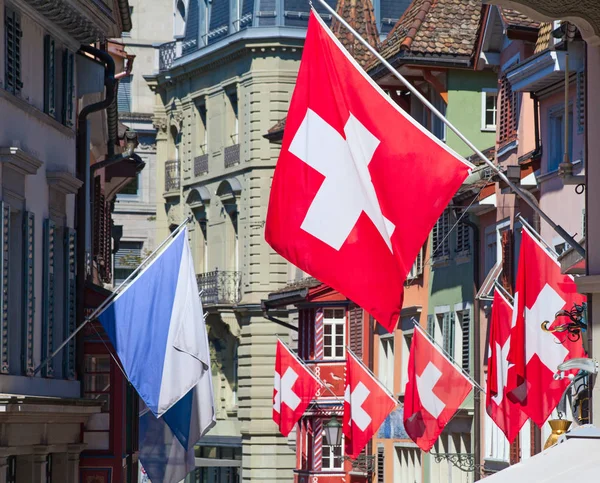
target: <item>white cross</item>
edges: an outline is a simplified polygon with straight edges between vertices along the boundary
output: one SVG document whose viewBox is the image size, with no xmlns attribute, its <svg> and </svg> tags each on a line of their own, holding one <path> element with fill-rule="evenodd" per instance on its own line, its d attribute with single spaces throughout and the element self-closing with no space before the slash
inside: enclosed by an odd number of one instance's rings
<svg viewBox="0 0 600 483">
<path fill-rule="evenodd" d="M 289 151 L 325 177 L 324 181 L 311 204 L 300 228 L 337 250 L 341 248 L 357 222 L 362 212 L 366 214 L 376 227 L 391 252 L 392 248 L 390 239 L 395 227 L 383 214 L 369 173 L 368 166 L 380 141 L 371 133 L 351 114 L 344 127 L 345 139 L 331 126 L 309 108 L 305 117 L 289 147 Z"/>
<path fill-rule="evenodd" d="M 568 349 L 565 348 L 552 333 L 541 330 L 541 324 L 545 321 L 553 322 L 555 318 L 555 314 L 564 307 L 565 302 L 557 292 L 547 283 L 540 292 L 536 300 L 531 309 L 525 308 L 526 344 L 526 363 L 528 363 L 534 354 L 537 354 L 543 364 L 547 366 L 553 373 L 557 371 L 558 365 L 562 363 L 568 354 Z"/>
<path fill-rule="evenodd" d="M 369 389 L 361 382 L 359 382 L 350 395 L 350 386 L 348 385 L 345 390 L 344 400 L 350 404 L 351 410 L 351 421 L 358 426 L 361 431 L 365 431 L 371 422 L 372 419 L 368 413 L 363 409 L 362 405 L 370 394 Z"/>
<path fill-rule="evenodd" d="M 297 374 L 291 367 L 288 367 L 282 379 L 276 371 L 274 378 L 274 386 L 277 392 L 276 391 L 273 407 L 278 413 L 281 413 L 281 402 L 285 403 L 288 407 L 294 411 L 297 408 L 301 401 L 300 397 L 298 397 L 292 388 L 299 376 Z"/>
<path fill-rule="evenodd" d="M 500 405 L 504 397 L 504 391 L 508 377 L 508 371 L 511 365 L 507 359 L 510 348 L 510 336 L 506 341 L 502 348 L 496 341 L 496 364 L 497 394 L 491 398 L 497 405 Z"/>
<path fill-rule="evenodd" d="M 436 420 L 446 407 L 445 403 L 434 394 L 433 390 L 442 375 L 441 371 L 430 361 L 420 376 L 416 376 L 416 383 L 421 404 Z"/>
</svg>

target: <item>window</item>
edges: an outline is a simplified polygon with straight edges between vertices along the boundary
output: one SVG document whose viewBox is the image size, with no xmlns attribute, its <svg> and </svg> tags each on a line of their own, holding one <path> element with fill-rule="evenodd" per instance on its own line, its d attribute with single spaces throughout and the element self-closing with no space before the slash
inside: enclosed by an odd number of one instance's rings
<svg viewBox="0 0 600 483">
<path fill-rule="evenodd" d="M 52 483 L 52 455 L 51 453 L 46 456 L 46 483 Z"/>
<path fill-rule="evenodd" d="M 93 415 L 85 428 L 85 440 L 90 450 L 110 450 L 110 412 L 111 364 L 111 356 L 108 354 L 86 354 L 84 360 L 83 389 L 83 398 L 94 400 L 102 403 L 101 409 L 101 413 Z"/>
<path fill-rule="evenodd" d="M 494 231 L 490 231 L 486 230 L 485 239 L 485 273 L 489 273 L 496 264 L 498 257 L 498 249 L 497 234 L 494 226 L 490 228 Z"/>
<path fill-rule="evenodd" d="M 460 222 L 457 226 L 457 233 L 456 252 L 461 255 L 468 255 L 471 249 L 470 244 L 470 226 Z"/>
<path fill-rule="evenodd" d="M 487 89 L 482 92 L 482 110 L 481 131 L 496 131 L 497 115 L 497 106 L 498 98 L 497 89 Z"/>
<path fill-rule="evenodd" d="M 403 447 L 395 447 L 394 470 L 394 483 L 402 483 L 406 482 L 411 483 L 422 483 L 421 454 L 419 448 Z"/>
<path fill-rule="evenodd" d="M 423 274 L 423 266 L 424 248 L 421 248 L 410 271 L 407 276 L 407 280 L 411 280 L 417 278 Z"/>
<path fill-rule="evenodd" d="M 142 261 L 142 249 L 143 243 L 134 241 L 121 241 L 119 244 L 119 248 L 114 255 L 114 285 L 117 286 L 127 279 L 140 264 Z"/>
<path fill-rule="evenodd" d="M 446 126 L 444 122 L 440 119 L 431 111 L 431 131 L 439 140 L 446 141 Z M 436 93 L 433 94 L 434 97 L 432 101 L 433 105 L 444 115 L 446 114 L 446 104 L 444 100 Z"/>
<path fill-rule="evenodd" d="M 327 438 L 324 430 L 323 429 L 322 448 L 322 470 L 326 471 L 343 470 L 343 465 L 342 450 L 344 443 L 344 439 L 342 435 L 341 445 L 334 445 L 328 444 Z"/>
<path fill-rule="evenodd" d="M 460 357 L 462 364 L 462 368 L 468 373 L 470 369 L 470 324 L 471 318 L 469 309 L 465 309 L 458 312 L 457 314 L 460 322 L 461 336 L 461 343 L 460 348 L 461 352 Z"/>
<path fill-rule="evenodd" d="M 377 483 L 385 483 L 385 447 L 377 447 Z"/>
<path fill-rule="evenodd" d="M 6 475 L 6 483 L 15 483 L 17 482 L 16 475 L 16 456 L 14 455 L 10 455 L 12 456 L 8 456 L 7 460 Z"/>
<path fill-rule="evenodd" d="M 44 112 L 54 118 L 56 114 L 56 48 L 54 39 L 47 34 L 44 38 Z"/>
<path fill-rule="evenodd" d="M 450 228 L 450 214 L 448 209 L 446 209 L 438 220 L 434 226 L 432 234 L 432 253 L 431 257 L 434 259 L 444 258 L 449 256 L 449 238 L 448 236 Z"/>
<path fill-rule="evenodd" d="M 394 390 L 394 336 L 380 336 L 379 341 L 379 378 L 381 382 L 392 394 Z"/>
<path fill-rule="evenodd" d="M 132 75 L 128 76 L 123 78 L 119 81 L 117 95 L 117 104 L 119 112 L 132 112 L 131 97 L 131 93 Z"/>
<path fill-rule="evenodd" d="M 136 196 L 139 194 L 139 181 L 140 174 L 138 173 L 128 184 L 123 187 L 119 193 L 119 195 L 123 195 Z"/>
<path fill-rule="evenodd" d="M 234 89 L 227 93 L 227 97 L 229 105 L 229 110 L 230 118 L 229 122 L 230 134 L 230 138 L 229 145 L 234 145 L 239 143 L 239 127 L 238 104 L 238 100 L 237 91 Z"/>
<path fill-rule="evenodd" d="M 324 327 L 324 359 L 339 359 L 345 357 L 345 309 L 338 308 L 336 309 L 324 309 L 324 319 L 323 323 Z"/>
<path fill-rule="evenodd" d="M 564 145 L 565 113 L 564 109 L 558 109 L 551 112 L 549 116 L 548 129 L 548 144 L 549 146 L 546 172 L 552 172 L 558 170 L 559 164 L 563 161 L 564 153 Z M 569 157 L 572 161 L 573 147 L 573 114 L 572 109 L 569 109 L 569 144 L 568 149 Z"/>
<path fill-rule="evenodd" d="M 18 94 L 23 86 L 21 68 L 21 39 L 23 35 L 21 27 L 21 18 L 20 13 L 6 6 L 5 11 L 5 89 L 14 94 Z"/>
<path fill-rule="evenodd" d="M 436 333 L 441 335 L 441 345 L 444 351 L 453 359 L 455 354 L 454 347 L 455 339 L 455 312 L 447 312 L 445 313 L 436 315 L 437 322 Z M 439 343 L 439 337 L 435 337 L 437 343 Z"/>
<path fill-rule="evenodd" d="M 498 121 L 499 123 L 498 142 L 500 145 L 504 145 L 516 140 L 517 136 L 518 104 L 518 94 L 513 92 L 506 75 L 504 75 L 500 81 L 500 112 Z"/>
<path fill-rule="evenodd" d="M 410 351 L 414 329 L 408 331 L 403 331 L 402 335 L 401 364 L 400 394 L 404 394 L 406 384 L 408 380 L 408 363 L 409 359 Z"/>
</svg>

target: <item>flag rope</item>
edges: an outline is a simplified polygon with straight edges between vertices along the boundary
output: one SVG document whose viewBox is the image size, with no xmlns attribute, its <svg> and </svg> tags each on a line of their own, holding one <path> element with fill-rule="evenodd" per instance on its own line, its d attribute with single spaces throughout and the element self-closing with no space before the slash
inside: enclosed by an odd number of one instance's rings
<svg viewBox="0 0 600 483">
<path fill-rule="evenodd" d="M 477 389 L 483 393 L 486 393 L 485 389 L 481 386 L 461 367 L 455 362 L 454 358 L 450 356 L 446 350 L 436 342 L 434 338 L 430 335 L 428 331 L 422 327 L 414 317 L 411 319 L 416 329 L 421 331 L 430 341 L 430 342 L 436 346 L 449 361 L 453 365 L 460 370 L 464 377 L 472 384 L 474 389 Z"/>
<path fill-rule="evenodd" d="M 148 262 L 155 257 L 157 253 L 177 235 L 185 227 L 187 223 L 191 221 L 191 216 L 189 216 L 147 257 L 141 263 L 102 303 L 88 316 L 81 323 L 59 346 L 56 350 L 41 363 L 33 372 L 34 376 L 54 358 L 89 322 L 97 318 L 115 299 L 126 287 L 132 279 L 136 277 L 142 269 L 144 269 Z"/>
<path fill-rule="evenodd" d="M 391 74 L 404 84 L 409 91 L 416 97 L 437 117 L 453 132 L 487 165 L 495 171 L 499 178 L 509 186 L 515 194 L 519 196 L 526 204 L 552 227 L 554 231 L 573 247 L 582 257 L 585 257 L 585 249 L 570 236 L 567 231 L 553 221 L 539 206 L 526 196 L 520 188 L 506 176 L 504 172 L 490 160 L 465 136 L 421 93 L 401 74 L 388 63 L 378 51 L 374 48 L 354 29 L 324 0 L 316 0 L 330 13 L 389 70 Z M 318 13 L 314 8 L 311 1 L 310 3 L 313 14 L 320 17 Z"/>
</svg>

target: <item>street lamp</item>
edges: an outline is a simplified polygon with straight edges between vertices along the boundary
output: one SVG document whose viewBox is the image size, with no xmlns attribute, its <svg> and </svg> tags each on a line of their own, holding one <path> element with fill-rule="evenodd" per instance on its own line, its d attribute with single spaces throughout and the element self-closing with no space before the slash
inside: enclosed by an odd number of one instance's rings
<svg viewBox="0 0 600 483">
<path fill-rule="evenodd" d="M 337 446 L 341 445 L 342 433 L 342 426 L 335 415 L 324 425 L 325 434 L 328 444 L 333 446 Z"/>
</svg>

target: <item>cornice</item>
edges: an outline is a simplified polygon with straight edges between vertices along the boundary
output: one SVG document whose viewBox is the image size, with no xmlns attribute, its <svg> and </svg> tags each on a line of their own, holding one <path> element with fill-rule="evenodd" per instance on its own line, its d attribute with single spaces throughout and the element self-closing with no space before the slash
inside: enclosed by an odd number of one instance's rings
<svg viewBox="0 0 600 483">
<path fill-rule="evenodd" d="M 17 147 L 0 147 L 0 162 L 9 165 L 14 170 L 24 175 L 31 175 L 36 174 L 38 170 L 43 164 L 40 160 L 28 153 Z"/>
<path fill-rule="evenodd" d="M 83 182 L 70 173 L 62 171 L 50 171 L 46 174 L 48 185 L 49 185 L 58 191 L 64 194 L 77 194 L 78 190 L 83 184 Z"/>
</svg>

